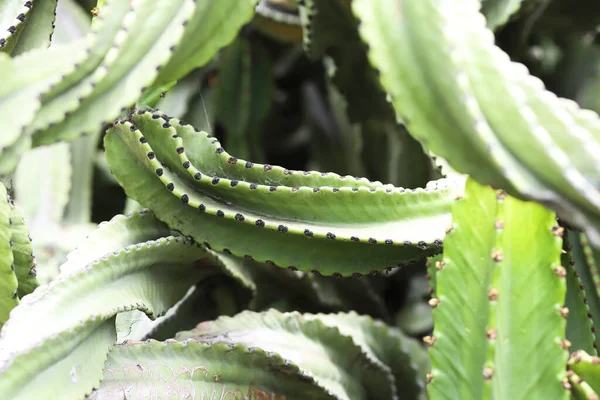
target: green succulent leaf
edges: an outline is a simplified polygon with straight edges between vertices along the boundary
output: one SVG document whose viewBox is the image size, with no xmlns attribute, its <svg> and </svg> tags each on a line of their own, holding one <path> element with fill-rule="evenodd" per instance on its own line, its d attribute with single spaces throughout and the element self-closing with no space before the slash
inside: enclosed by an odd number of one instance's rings
<svg viewBox="0 0 600 400">
<path fill-rule="evenodd" d="M 419 367 L 410 365 L 423 362 L 423 352 L 413 340 L 403 336 L 399 331 L 355 314 L 319 315 L 292 313 L 280 313 L 274 309 L 263 313 L 244 312 L 232 318 L 222 317 L 215 321 L 202 323 L 192 331 L 178 333 L 177 340 L 193 339 L 205 343 L 224 343 L 254 347 L 279 354 L 298 367 L 319 386 L 338 399 L 393 398 L 398 387 L 405 393 L 416 393 L 424 384 L 419 379 Z M 394 372 L 400 381 L 395 383 Z"/>
<path fill-rule="evenodd" d="M 314 378 L 282 356 L 256 347 L 247 347 L 239 344 L 219 343 L 202 343 L 194 340 L 157 342 L 152 340 L 142 343 L 129 343 L 115 347 L 109 354 L 104 369 L 104 376 L 98 389 L 90 395 L 89 400 L 111 399 L 122 395 L 123 391 L 133 398 L 144 398 L 150 396 L 183 398 L 196 395 L 210 398 L 214 396 L 281 399 L 332 399 L 326 390 L 314 384 Z"/>
<path fill-rule="evenodd" d="M 317 271 L 325 275 L 363 273 L 380 270 L 436 253 L 444 234 L 443 227 L 449 223 L 449 205 L 454 196 L 462 190 L 461 181 L 438 181 L 425 189 L 407 190 L 351 177 L 311 172 L 290 171 L 276 166 L 255 164 L 229 156 L 215 139 L 165 115 L 142 111 L 132 115 L 129 121 L 119 121 L 108 133 L 105 140 L 107 158 L 113 174 L 129 196 L 154 211 L 158 218 L 171 227 L 219 251 L 227 249 L 239 257 L 250 256 L 259 261 L 286 267 L 292 266 L 303 271 Z"/>
<path fill-rule="evenodd" d="M 598 115 L 588 110 L 582 110 L 574 102 L 559 98 L 545 89 L 541 81 L 531 75 L 522 64 L 511 62 L 508 56 L 494 44 L 494 36 L 485 25 L 485 19 L 479 11 L 480 0 L 466 0 L 458 8 L 454 1 L 358 0 L 352 2 L 354 13 L 362 21 L 359 28 L 362 37 L 370 46 L 369 54 L 371 62 L 381 73 L 381 82 L 390 95 L 398 117 L 407 125 L 408 131 L 430 151 L 446 159 L 456 171 L 468 173 L 480 182 L 491 184 L 521 198 L 534 199 L 548 205 L 573 224 L 585 229 L 593 243 L 600 245 L 600 191 L 597 184 L 600 180 L 600 171 L 597 155 L 600 149 Z"/>
<path fill-rule="evenodd" d="M 215 263 L 215 257 L 190 239 L 177 236 L 157 237 L 136 242 L 131 235 L 123 234 L 122 247 L 116 249 L 118 240 L 114 240 L 115 226 L 127 225 L 120 217 L 112 223 L 107 223 L 94 237 L 98 248 L 102 247 L 101 237 L 114 239 L 103 248 L 116 250 L 103 255 L 77 253 L 71 260 L 79 262 L 78 267 L 67 268 L 50 284 L 40 286 L 31 294 L 23 298 L 19 305 L 12 310 L 9 320 L 0 333 L 0 372 L 4 378 L 0 381 L 0 393 L 2 397 L 18 399 L 31 397 L 32 393 L 45 393 L 49 381 L 58 388 L 69 385 L 69 391 L 61 394 L 64 399 L 79 398 L 87 393 L 99 382 L 102 366 L 109 348 L 115 342 L 114 316 L 120 312 L 138 309 L 155 318 L 163 314 L 186 294 L 190 287 L 201 280 L 221 272 L 221 267 Z M 128 226 L 142 226 L 148 221 L 143 218 L 132 218 Z M 72 369 L 85 364 L 85 370 L 80 374 Z"/>
<path fill-rule="evenodd" d="M 445 240 L 443 259 L 436 272 L 436 297 L 431 300 L 435 327 L 433 337 L 429 339 L 432 364 L 431 381 L 427 389 L 432 399 L 481 398 L 531 398 L 534 392 L 550 398 L 566 398 L 567 394 L 562 385 L 567 352 L 562 348 L 566 322 L 560 312 L 565 296 L 565 270 L 560 264 L 561 243 L 554 215 L 536 203 L 526 203 L 484 187 L 469 178 L 464 198 L 458 201 L 453 208 L 452 228 Z M 530 369 L 524 359 L 529 360 L 536 365 L 536 369 Z"/>
</svg>

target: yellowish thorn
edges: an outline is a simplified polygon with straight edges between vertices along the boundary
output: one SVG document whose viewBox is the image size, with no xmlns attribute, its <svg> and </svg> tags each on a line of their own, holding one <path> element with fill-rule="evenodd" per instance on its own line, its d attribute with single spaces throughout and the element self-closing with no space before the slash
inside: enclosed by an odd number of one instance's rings
<svg viewBox="0 0 600 400">
<path fill-rule="evenodd" d="M 485 380 L 489 380 L 493 378 L 494 372 L 493 368 L 489 367 L 485 367 L 483 370 L 483 376 Z"/>
<path fill-rule="evenodd" d="M 429 300 L 428 303 L 432 308 L 436 308 L 439 305 L 440 301 L 440 300 L 436 298 L 433 298 Z"/>
<path fill-rule="evenodd" d="M 487 294 L 489 300 L 492 301 L 496 301 L 498 297 L 499 293 L 497 289 L 495 288 L 490 288 Z"/>
</svg>

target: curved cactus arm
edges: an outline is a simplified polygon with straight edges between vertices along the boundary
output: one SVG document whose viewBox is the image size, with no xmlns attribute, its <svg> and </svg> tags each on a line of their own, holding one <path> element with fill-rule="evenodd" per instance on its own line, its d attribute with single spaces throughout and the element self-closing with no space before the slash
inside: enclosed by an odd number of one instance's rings
<svg viewBox="0 0 600 400">
<path fill-rule="evenodd" d="M 594 333 L 593 323 L 589 306 L 589 302 L 586 295 L 586 288 L 583 284 L 574 266 L 575 262 L 572 257 L 570 250 L 565 250 L 561 257 L 561 261 L 566 270 L 567 284 L 567 292 L 565 302 L 565 307 L 561 312 L 568 313 L 566 331 L 566 339 L 572 344 L 571 351 L 582 350 L 590 354 L 597 355 L 596 345 L 596 339 Z M 568 244 L 568 239 L 565 235 L 564 241 L 567 249 L 572 248 Z"/>
<path fill-rule="evenodd" d="M 12 247 L 11 214 L 11 208 L 10 201 L 5 186 L 0 183 L 0 280 L 0 328 L 8 319 L 10 311 L 19 304 L 18 290 L 18 281 L 15 272 L 15 268 Z"/>
<path fill-rule="evenodd" d="M 201 246 L 188 239 L 170 236 L 130 245 L 103 256 L 91 263 L 81 265 L 75 270 L 62 273 L 49 284 L 38 287 L 32 294 L 24 297 L 19 305 L 11 312 L 9 320 L 0 333 L 0 373 L 4 376 L 0 383 L 0 393 L 7 398 L 17 398 L 41 392 L 42 388 L 47 389 L 47 381 L 38 381 L 33 379 L 40 369 L 51 375 L 59 374 L 63 378 L 51 381 L 58 387 L 65 385 L 74 386 L 68 398 L 78 398 L 91 390 L 89 380 L 100 378 L 101 364 L 96 363 L 88 366 L 87 378 L 74 383 L 69 374 L 74 365 L 88 362 L 84 357 L 87 339 L 105 322 L 120 312 L 135 309 L 142 310 L 153 318 L 162 315 L 181 298 L 193 284 L 220 271 Z M 106 344 L 113 342 L 104 335 L 100 339 Z M 97 354 L 108 352 L 108 346 L 104 346 Z M 54 351 L 39 351 L 38 348 L 55 349 Z"/>
<path fill-rule="evenodd" d="M 458 8 L 453 1 L 359 0 L 351 3 L 356 15 L 362 20 L 360 31 L 364 39 L 370 43 L 370 59 L 381 72 L 381 82 L 390 94 L 398 116 L 406 123 L 410 133 L 432 152 L 446 159 L 457 172 L 468 173 L 480 182 L 493 184 L 523 198 L 534 199 L 550 206 L 575 225 L 585 228 L 594 243 L 600 243 L 600 192 L 597 187 L 600 176 L 597 154 L 600 149 L 600 133 L 597 114 L 579 109 L 576 105 L 560 99 L 545 89 L 541 81 L 531 76 L 523 65 L 512 62 L 494 43 L 493 34 L 486 28 L 484 18 L 479 12 L 479 0 L 467 0 Z M 431 22 L 425 26 L 419 21 L 425 20 Z M 506 100 L 498 103 L 499 96 Z"/>
<path fill-rule="evenodd" d="M 573 353 L 568 362 L 568 367 L 583 380 L 588 383 L 592 390 L 600 394 L 600 358 L 596 356 L 592 356 L 581 350 Z"/>
<path fill-rule="evenodd" d="M 567 393 L 561 385 L 567 354 L 568 342 L 562 339 L 565 328 L 564 312 L 561 312 L 565 295 L 565 269 L 560 265 L 561 229 L 556 226 L 555 216 L 540 205 L 523 202 L 468 180 L 464 198 L 458 201 L 453 209 L 453 222 L 444 244 L 444 258 L 436 270 L 436 297 L 431 299 L 435 325 L 434 336 L 425 339 L 431 346 L 432 370 L 428 390 L 432 399 L 477 398 L 529 398 L 543 395 L 552 398 L 566 398 Z M 531 360 L 537 366 L 533 371 L 522 359 Z M 530 382 L 540 382 L 532 386 Z"/>
<path fill-rule="evenodd" d="M 89 400 L 97 400 L 118 398 L 122 396 L 135 399 L 156 396 L 160 398 L 233 398 L 312 399 L 323 400 L 333 398 L 329 393 L 315 384 L 314 379 L 297 366 L 281 356 L 255 347 L 246 347 L 239 344 L 231 345 L 221 343 L 205 344 L 190 339 L 183 342 L 172 341 L 160 342 L 150 340 L 145 342 L 129 343 L 115 347 L 109 354 L 104 367 L 104 375 L 99 388 L 90 395 Z"/>
<path fill-rule="evenodd" d="M 141 111 L 131 117 L 131 121 L 119 121 L 105 136 L 106 155 L 113 174 L 130 197 L 154 211 L 158 218 L 171 227 L 202 242 L 208 242 L 216 251 L 227 249 L 237 256 L 250 256 L 259 261 L 309 271 L 315 270 L 326 275 L 338 274 L 367 273 L 435 253 L 440 245 L 444 227 L 449 221 L 448 207 L 455 194 L 463 190 L 461 181 L 440 181 L 426 189 L 406 190 L 379 183 L 331 174 L 293 172 L 274 166 L 253 164 L 228 155 L 217 142 L 204 133 L 195 132 L 192 128 L 166 116 Z"/>
<path fill-rule="evenodd" d="M 256 347 L 277 353 L 296 364 L 315 380 L 317 384 L 339 399 L 394 398 L 396 390 L 389 367 L 376 357 L 365 341 L 361 342 L 360 338 L 352 338 L 335 324 L 329 325 L 316 316 L 294 313 L 281 313 L 273 309 L 266 312 L 260 313 L 245 311 L 233 317 L 222 317 L 214 321 L 201 323 L 193 331 L 181 332 L 176 336 L 178 340 L 193 338 L 204 343 L 219 343 L 241 344 L 248 347 Z"/>
<path fill-rule="evenodd" d="M 254 14 L 254 8 L 259 0 L 221 0 L 219 1 L 205 1 L 197 2 L 194 12 L 190 15 L 185 32 L 176 50 L 172 55 L 157 79 L 157 84 L 171 82 L 179 79 L 195 68 L 203 66 L 223 47 L 233 41 L 242 26 L 249 22 Z"/>
<path fill-rule="evenodd" d="M 14 56 L 18 55 L 28 50 L 50 44 L 50 40 L 54 27 L 55 12 L 57 4 L 57 0 L 33 0 L 29 1 L 21 0 L 1 0 L 0 5 L 0 51 L 8 53 Z"/>
<path fill-rule="evenodd" d="M 322 321 L 329 326 L 338 328 L 342 334 L 350 337 L 368 353 L 371 353 L 390 369 L 391 374 L 395 377 L 396 393 L 406 398 L 417 399 L 425 395 L 425 384 L 426 374 L 429 369 L 429 360 L 426 353 L 419 343 L 403 334 L 399 329 L 389 327 L 379 321 L 375 321 L 367 316 L 360 316 L 353 312 L 348 313 L 330 314 L 319 314 L 313 317 Z"/>
<path fill-rule="evenodd" d="M 27 227 L 18 207 L 11 202 L 10 222 L 13 259 L 15 272 L 18 282 L 18 296 L 20 298 L 34 291 L 39 285 L 37 278 L 36 265 L 35 259 L 33 255 L 33 248 L 31 240 L 28 233 Z"/>
<path fill-rule="evenodd" d="M 524 0 L 481 0 L 481 12 L 485 15 L 488 28 L 493 30 L 504 25 L 512 15 L 518 12 Z"/>
<path fill-rule="evenodd" d="M 568 231 L 568 239 L 571 250 L 571 254 L 575 263 L 574 268 L 584 288 L 586 303 L 589 309 L 589 316 L 593 325 L 596 344 L 600 342 L 600 327 L 598 323 L 600 319 L 600 298 L 598 294 L 598 289 L 594 277 L 594 271 L 597 267 L 590 247 L 586 240 L 585 235 L 574 231 Z"/>
</svg>

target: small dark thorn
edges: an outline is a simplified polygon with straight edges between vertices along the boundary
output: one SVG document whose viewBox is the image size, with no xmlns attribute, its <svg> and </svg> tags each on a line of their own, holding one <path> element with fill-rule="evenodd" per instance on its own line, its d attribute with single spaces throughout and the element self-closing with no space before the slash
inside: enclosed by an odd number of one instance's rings
<svg viewBox="0 0 600 400">
<path fill-rule="evenodd" d="M 162 168 L 158 168 L 157 170 L 156 168 L 156 173 L 159 177 L 163 175 L 164 172 Z"/>
<path fill-rule="evenodd" d="M 278 227 L 278 231 L 282 233 L 287 233 L 288 231 L 288 227 L 287 227 L 283 225 L 279 225 Z"/>
<path fill-rule="evenodd" d="M 245 219 L 245 218 L 242 214 L 238 213 L 235 215 L 235 219 L 239 222 L 243 222 Z"/>
<path fill-rule="evenodd" d="M 155 158 L 155 153 L 151 151 L 152 152 L 148 152 L 147 155 L 147 157 L 151 160 Z"/>
<path fill-rule="evenodd" d="M 170 183 L 166 186 L 168 190 L 172 192 L 174 189 L 174 184 L 172 183 Z"/>
<path fill-rule="evenodd" d="M 314 187 L 313 190 L 314 193 L 319 192 L 320 189 L 318 187 Z"/>
<path fill-rule="evenodd" d="M 186 162 L 182 163 L 182 166 L 186 169 L 188 169 L 189 168 L 191 164 L 190 165 L 190 161 L 184 161 Z"/>
<path fill-rule="evenodd" d="M 230 186 L 233 187 L 237 186 L 239 182 L 240 181 L 235 180 L 231 180 L 230 182 Z"/>
<path fill-rule="evenodd" d="M 197 180 L 200 180 L 202 176 L 200 172 L 198 172 L 194 174 L 194 178 Z"/>
<path fill-rule="evenodd" d="M 178 154 L 182 154 L 184 151 L 184 147 L 178 147 L 177 149 L 176 147 L 176 151 Z"/>
<path fill-rule="evenodd" d="M 198 208 L 200 211 L 205 212 L 206 210 L 206 208 L 204 204 L 200 204 Z"/>
<path fill-rule="evenodd" d="M 386 239 L 385 242 L 385 244 L 389 245 L 393 245 L 393 241 L 389 239 Z"/>
<path fill-rule="evenodd" d="M 270 186 L 269 189 L 270 192 L 272 192 L 276 191 L 277 188 L 274 186 Z"/>
<path fill-rule="evenodd" d="M 257 227 L 261 227 L 261 228 L 265 226 L 265 224 L 263 220 L 259 219 L 257 220 L 256 220 L 255 224 Z"/>
<path fill-rule="evenodd" d="M 336 239 L 336 235 L 330 232 L 329 231 L 326 235 L 327 238 L 330 239 Z"/>
<path fill-rule="evenodd" d="M 255 190 L 257 189 L 257 185 L 255 184 L 250 184 L 249 188 L 251 189 L 249 190 Z"/>
<path fill-rule="evenodd" d="M 217 210 L 216 215 L 218 217 L 224 217 L 224 212 L 220 210 Z"/>
<path fill-rule="evenodd" d="M 272 170 L 272 166 L 268 164 L 265 164 L 263 168 L 265 170 L 263 171 L 268 171 Z"/>
<path fill-rule="evenodd" d="M 236 164 L 238 160 L 236 159 L 238 158 L 233 157 L 229 157 L 228 159 L 228 163 L 231 164 Z"/>
<path fill-rule="evenodd" d="M 369 238 L 368 241 L 370 244 L 376 244 L 377 242 L 377 240 L 373 238 Z"/>
<path fill-rule="evenodd" d="M 358 242 L 360 241 L 358 237 L 353 236 L 349 239 L 354 242 Z"/>
<path fill-rule="evenodd" d="M 215 153 L 220 154 L 224 152 L 224 149 L 222 147 L 218 147 L 215 151 Z"/>
<path fill-rule="evenodd" d="M 213 185 L 217 185 L 219 183 L 220 179 L 218 177 L 214 177 L 211 182 Z"/>
<path fill-rule="evenodd" d="M 251 168 L 255 165 L 252 162 L 248 161 L 245 163 L 245 167 L 247 168 Z"/>
<path fill-rule="evenodd" d="M 183 194 L 181 198 L 181 200 L 184 204 L 188 204 L 189 200 L 189 198 L 187 194 Z"/>
</svg>

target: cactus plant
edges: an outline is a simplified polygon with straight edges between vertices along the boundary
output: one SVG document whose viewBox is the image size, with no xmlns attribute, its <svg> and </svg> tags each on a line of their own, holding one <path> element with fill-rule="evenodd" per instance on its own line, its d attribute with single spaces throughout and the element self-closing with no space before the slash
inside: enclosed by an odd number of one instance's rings
<svg viewBox="0 0 600 400">
<path fill-rule="evenodd" d="M 0 0 L 0 398 L 15 399 L 269 398 L 274 399 L 597 399 L 600 393 L 598 348 L 600 216 L 600 128 L 595 90 L 599 83 L 598 5 L 582 0 L 593 12 L 584 13 L 562 0 L 424 0 Z"/>
</svg>

